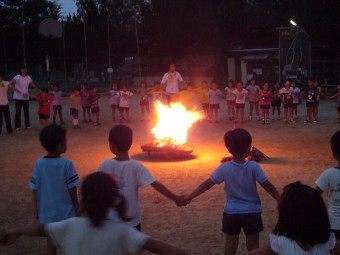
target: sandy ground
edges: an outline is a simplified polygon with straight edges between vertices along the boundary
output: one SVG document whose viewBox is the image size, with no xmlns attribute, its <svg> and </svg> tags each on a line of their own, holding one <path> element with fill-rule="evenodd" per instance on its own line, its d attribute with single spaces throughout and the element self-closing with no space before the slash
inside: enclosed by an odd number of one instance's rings
<svg viewBox="0 0 340 255">
<path fill-rule="evenodd" d="M 305 107 L 301 105 L 298 122 L 292 125 L 277 121 L 265 126 L 256 121 L 238 125 L 249 130 L 253 137 L 253 144 L 273 159 L 260 163 L 266 174 L 279 190 L 292 181 L 300 180 L 313 186 L 316 179 L 323 170 L 334 165 L 329 146 L 330 137 L 340 126 L 336 121 L 335 101 L 322 101 L 320 108 L 320 122 L 316 124 L 304 124 Z M 214 187 L 186 207 L 180 208 L 149 187 L 139 190 L 142 209 L 142 228 L 145 233 L 155 238 L 160 239 L 201 254 L 222 254 L 224 243 L 224 237 L 221 231 L 221 221 L 225 198 L 222 184 Z M 134 142 L 130 156 L 144 164 L 157 179 L 178 194 L 185 194 L 190 192 L 210 175 L 219 164 L 221 158 L 228 155 L 222 140 L 223 134 L 234 125 L 226 119 L 226 105 L 221 103 L 220 124 L 210 124 L 206 122 L 197 123 L 190 131 L 188 143 L 194 145 L 194 152 L 190 156 L 173 158 L 165 154 L 159 154 L 149 157 L 141 151 L 140 145 L 152 141 L 150 130 L 154 121 L 140 121 L 138 101 L 136 97 L 132 103 L 131 126 L 134 131 Z M 0 227 L 14 227 L 34 223 L 31 191 L 28 186 L 36 159 L 46 154 L 39 143 L 38 136 L 41 129 L 38 124 L 36 102 L 32 102 L 31 108 L 32 129 L 19 131 L 11 135 L 6 134 L 4 130 L 0 140 Z M 68 150 L 64 157 L 72 159 L 81 178 L 95 171 L 103 160 L 112 157 L 107 140 L 109 129 L 116 123 L 111 120 L 109 102 L 104 98 L 101 102 L 101 115 L 102 125 L 96 128 L 84 123 L 79 131 L 71 128 L 71 119 L 68 115 L 69 105 L 65 101 L 63 110 L 68 128 Z M 23 237 L 10 247 L 0 247 L 0 254 L 45 254 L 45 239 L 41 238 Z M 273 228 L 276 221 L 276 202 L 259 186 L 259 191 L 263 207 L 263 220 L 265 229 L 261 235 L 261 245 L 267 242 L 269 233 Z M 245 238 L 241 234 L 238 254 L 245 254 Z M 12 118 L 14 114 L 14 105 L 12 101 L 11 106 Z"/>
</svg>

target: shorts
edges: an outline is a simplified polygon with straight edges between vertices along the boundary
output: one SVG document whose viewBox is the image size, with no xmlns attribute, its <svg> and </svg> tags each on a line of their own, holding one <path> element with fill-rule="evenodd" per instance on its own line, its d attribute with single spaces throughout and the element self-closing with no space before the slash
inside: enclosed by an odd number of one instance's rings
<svg viewBox="0 0 340 255">
<path fill-rule="evenodd" d="M 129 109 L 129 107 L 119 107 L 120 112 L 121 111 L 125 111 L 123 110 L 128 111 Z"/>
<path fill-rule="evenodd" d="M 234 106 L 236 101 L 234 100 L 227 100 L 227 106 Z"/>
<path fill-rule="evenodd" d="M 90 109 L 90 106 L 83 105 L 82 108 L 82 109 L 87 110 L 85 109 Z"/>
<path fill-rule="evenodd" d="M 259 101 L 249 101 L 249 104 L 258 105 L 259 103 Z"/>
<path fill-rule="evenodd" d="M 207 103 L 201 103 L 202 107 L 203 110 L 206 111 L 209 109 L 209 104 Z"/>
<path fill-rule="evenodd" d="M 335 230 L 331 229 L 331 233 L 335 233 L 334 234 L 337 240 L 340 240 L 340 230 Z"/>
<path fill-rule="evenodd" d="M 340 111 L 340 104 L 338 104 L 337 109 L 337 111 Z"/>
<path fill-rule="evenodd" d="M 293 107 L 296 108 L 299 104 L 300 103 L 293 103 Z"/>
<path fill-rule="evenodd" d="M 283 104 L 283 108 L 288 109 L 288 108 L 292 108 L 293 107 L 293 103 L 289 102 L 284 102 Z"/>
<path fill-rule="evenodd" d="M 275 100 L 271 101 L 271 106 L 274 107 L 281 107 L 281 100 Z"/>
<path fill-rule="evenodd" d="M 311 108 L 315 108 L 316 106 L 316 102 L 306 102 L 306 107 Z"/>
<path fill-rule="evenodd" d="M 60 105 L 54 105 L 53 108 L 53 110 L 61 110 L 62 108 L 62 106 Z"/>
<path fill-rule="evenodd" d="M 219 104 L 209 104 L 209 107 L 211 110 L 216 109 L 218 110 L 219 108 Z"/>
<path fill-rule="evenodd" d="M 245 104 L 241 104 L 237 103 L 235 105 L 236 109 L 244 109 L 245 108 Z"/>
<path fill-rule="evenodd" d="M 50 118 L 50 114 L 39 114 L 39 119 L 42 120 L 46 120 Z"/>
<path fill-rule="evenodd" d="M 91 108 L 91 113 L 94 114 L 99 113 L 100 109 L 99 111 L 99 107 L 95 107 Z"/>
<path fill-rule="evenodd" d="M 237 214 L 231 214 L 223 213 L 222 230 L 225 234 L 232 235 L 239 235 L 242 228 L 246 236 L 247 235 L 252 235 L 257 234 L 263 231 L 263 225 L 262 220 L 261 213 L 257 213 Z"/>
<path fill-rule="evenodd" d="M 270 105 L 268 104 L 264 105 L 260 105 L 260 108 L 263 109 L 270 109 Z"/>
<path fill-rule="evenodd" d="M 119 105 L 117 104 L 111 104 L 111 108 L 114 109 L 120 108 L 119 107 Z"/>
<path fill-rule="evenodd" d="M 140 100 L 140 106 L 144 106 L 148 107 L 149 105 L 149 101 L 144 100 Z"/>
<path fill-rule="evenodd" d="M 75 115 L 78 116 L 78 109 L 72 108 L 70 108 L 70 114 L 71 116 Z"/>
</svg>

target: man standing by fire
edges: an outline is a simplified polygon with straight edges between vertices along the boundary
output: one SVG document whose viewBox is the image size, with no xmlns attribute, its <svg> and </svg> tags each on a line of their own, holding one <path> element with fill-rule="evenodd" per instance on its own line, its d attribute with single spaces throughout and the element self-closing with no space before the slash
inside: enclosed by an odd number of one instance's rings
<svg viewBox="0 0 340 255">
<path fill-rule="evenodd" d="M 175 71 L 175 64 L 170 64 L 169 69 L 170 70 L 166 73 L 164 75 L 161 82 L 162 86 L 165 86 L 165 90 L 167 94 L 167 99 L 169 105 L 171 103 L 169 102 L 174 102 L 178 101 L 179 84 L 183 82 L 183 79 L 180 73 Z"/>
</svg>

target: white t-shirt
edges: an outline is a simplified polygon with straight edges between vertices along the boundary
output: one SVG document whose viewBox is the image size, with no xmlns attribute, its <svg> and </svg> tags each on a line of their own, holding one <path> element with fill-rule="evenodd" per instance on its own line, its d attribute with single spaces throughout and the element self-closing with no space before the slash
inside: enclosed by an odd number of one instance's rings
<svg viewBox="0 0 340 255">
<path fill-rule="evenodd" d="M 248 93 L 249 92 L 245 89 L 242 89 L 242 91 L 240 91 L 236 89 L 233 90 L 233 94 L 235 94 L 236 98 L 236 104 L 245 104 L 246 96 Z"/>
<path fill-rule="evenodd" d="M 9 82 L 5 81 L 1 81 L 3 82 L 0 82 L 0 105 L 5 106 L 3 105 L 8 105 L 8 98 L 7 94 L 8 90 L 8 86 Z"/>
<path fill-rule="evenodd" d="M 334 249 L 334 248 L 336 244 L 336 239 L 334 234 L 331 234 L 329 239 L 326 243 L 316 245 L 311 249 L 309 251 L 305 251 L 293 240 L 284 236 L 277 236 L 273 234 L 270 234 L 270 245 L 272 250 L 279 255 L 323 255 L 330 254 L 330 250 Z"/>
<path fill-rule="evenodd" d="M 129 107 L 129 101 L 130 97 L 134 94 L 132 92 L 128 91 L 119 91 L 116 95 L 120 97 L 119 106 L 120 107 Z"/>
<path fill-rule="evenodd" d="M 118 95 L 119 91 L 117 90 L 113 90 L 113 89 L 109 91 L 110 97 L 111 105 L 119 105 L 120 99 Z"/>
<path fill-rule="evenodd" d="M 257 85 L 251 85 L 251 84 L 247 86 L 246 89 L 248 91 L 249 97 L 249 101 L 254 102 L 258 102 L 259 100 L 259 95 L 260 87 Z"/>
<path fill-rule="evenodd" d="M 58 90 L 60 91 L 54 91 L 54 90 L 50 92 L 50 95 L 53 97 L 57 97 L 52 101 L 51 105 L 54 106 L 58 106 L 62 105 L 61 96 L 62 98 L 62 91 Z"/>
<path fill-rule="evenodd" d="M 141 187 L 145 187 L 151 184 L 157 180 L 150 174 L 150 173 L 145 166 L 136 161 L 132 160 L 122 161 L 118 161 L 114 159 L 105 160 L 99 167 L 97 171 L 108 173 L 116 177 L 119 182 L 120 190 L 123 195 L 127 198 L 127 217 L 133 218 L 128 224 L 132 226 L 137 226 L 141 221 L 141 214 L 138 193 L 138 189 Z M 116 220 L 116 213 L 110 213 L 108 218 Z"/>
<path fill-rule="evenodd" d="M 324 192 L 328 194 L 328 201 L 329 205 L 328 207 L 329 217 L 331 225 L 331 229 L 336 230 L 340 230 L 340 169 L 334 167 L 332 168 L 326 169 L 316 181 L 316 185 Z"/>
<path fill-rule="evenodd" d="M 177 72 L 173 73 L 167 72 L 163 77 L 161 82 L 162 84 L 166 84 L 166 92 L 169 93 L 178 93 L 179 91 L 179 82 L 183 82 L 183 79 L 180 73 Z"/>
<path fill-rule="evenodd" d="M 105 221 L 102 226 L 98 227 L 93 226 L 89 218 L 74 217 L 63 221 L 47 224 L 45 228 L 48 236 L 49 236 L 53 244 L 62 249 L 64 255 L 96 255 L 94 254 L 103 255 L 123 255 L 138 254 L 148 239 L 150 238 L 133 228 L 122 223 L 115 223 L 109 220 Z"/>
<path fill-rule="evenodd" d="M 227 94 L 226 96 L 226 100 L 232 100 L 232 101 L 236 99 L 236 97 L 234 93 L 233 92 L 234 88 L 230 89 L 232 88 L 226 87 L 225 90 Z"/>
<path fill-rule="evenodd" d="M 17 75 L 13 78 L 15 81 L 15 88 L 23 94 L 17 93 L 19 92 L 14 91 L 13 95 L 13 99 L 25 100 L 29 100 L 28 89 L 29 86 L 32 82 L 32 80 L 30 76 L 26 75 L 26 76 Z M 26 96 L 22 95 L 24 94 L 28 94 Z"/>
<path fill-rule="evenodd" d="M 300 89 L 298 87 L 294 87 L 296 88 L 293 88 L 293 96 L 292 94 L 293 98 L 293 103 L 299 103 L 299 99 Z"/>
</svg>

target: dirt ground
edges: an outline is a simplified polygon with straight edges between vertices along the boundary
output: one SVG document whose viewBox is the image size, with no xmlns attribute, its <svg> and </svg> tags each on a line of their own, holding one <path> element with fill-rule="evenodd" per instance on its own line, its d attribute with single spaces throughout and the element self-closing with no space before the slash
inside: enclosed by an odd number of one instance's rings
<svg viewBox="0 0 340 255">
<path fill-rule="evenodd" d="M 299 106 L 300 115 L 297 124 L 285 124 L 277 120 L 270 124 L 263 126 L 258 120 L 236 125 L 248 129 L 253 137 L 253 144 L 272 158 L 260 164 L 268 178 L 280 190 L 287 184 L 293 181 L 300 180 L 307 184 L 314 186 L 314 182 L 323 170 L 334 165 L 329 146 L 330 137 L 340 126 L 336 120 L 335 101 L 322 101 L 320 108 L 320 122 L 316 124 L 304 124 L 305 110 L 303 105 Z M 145 233 L 153 237 L 201 254 L 223 254 L 224 237 L 221 231 L 221 221 L 225 198 L 223 185 L 219 185 L 197 198 L 186 207 L 179 208 L 173 203 L 149 187 L 139 190 L 142 210 L 142 228 Z M 140 145 L 153 141 L 150 132 L 154 120 L 140 121 L 138 99 L 134 98 L 131 105 L 131 123 L 127 124 L 134 129 L 134 143 L 131 150 L 130 156 L 144 164 L 157 179 L 177 194 L 185 194 L 190 192 L 213 172 L 222 157 L 229 155 L 223 144 L 222 135 L 234 126 L 230 121 L 226 121 L 226 105 L 222 101 L 219 124 L 210 124 L 204 121 L 196 124 L 189 132 L 188 143 L 195 147 L 192 155 L 173 158 L 165 154 L 156 154 L 150 157 L 140 149 Z M 0 227 L 4 228 L 21 226 L 35 222 L 33 215 L 32 195 L 28 185 L 35 161 L 46 153 L 40 145 L 38 136 L 41 129 L 38 123 L 36 102 L 32 102 L 30 106 L 32 129 L 17 131 L 9 136 L 4 129 L 0 141 Z M 109 150 L 107 141 L 109 129 L 117 123 L 111 120 L 109 100 L 101 99 L 101 126 L 95 127 L 85 124 L 78 130 L 71 129 L 71 118 L 68 114 L 70 104 L 65 101 L 63 110 L 68 130 L 68 151 L 63 157 L 72 159 L 81 178 L 95 171 L 102 161 L 113 156 Z M 0 254 L 45 254 L 45 238 L 22 237 L 14 245 L 7 247 L 0 247 Z M 268 234 L 273 228 L 276 221 L 276 203 L 262 188 L 258 187 L 263 207 L 264 230 L 261 236 L 261 244 L 268 242 Z M 238 254 L 245 254 L 245 238 L 241 234 Z M 14 118 L 14 103 L 11 101 L 11 113 Z"/>
</svg>

